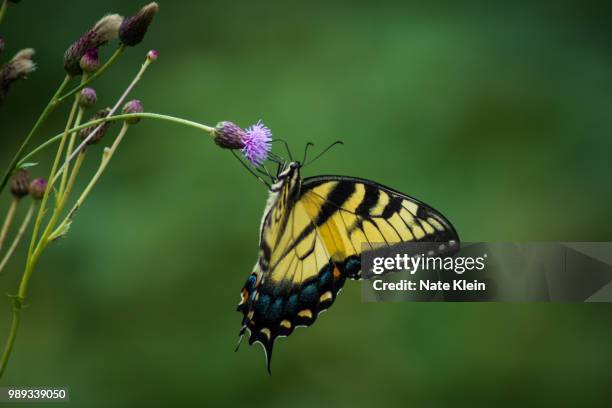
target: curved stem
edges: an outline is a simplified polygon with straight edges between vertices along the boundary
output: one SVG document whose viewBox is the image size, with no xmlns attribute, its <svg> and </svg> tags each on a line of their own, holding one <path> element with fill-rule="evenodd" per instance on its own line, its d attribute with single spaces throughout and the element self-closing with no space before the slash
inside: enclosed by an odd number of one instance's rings
<svg viewBox="0 0 612 408">
<path fill-rule="evenodd" d="M 58 98 L 58 103 L 62 103 L 68 98 L 81 90 L 86 87 L 105 72 L 121 55 L 125 49 L 125 45 L 121 44 L 113 54 L 107 61 L 104 65 L 99 68 L 95 73 L 90 76 L 78 86 L 74 88 L 65 94 Z"/>
<path fill-rule="evenodd" d="M 33 127 L 28 134 L 6 170 L 0 185 L 0 193 L 3 191 L 11 175 L 22 155 L 29 145 L 31 139 L 43 124 L 49 116 L 59 104 L 57 98 L 69 83 L 71 77 L 67 75 L 41 114 Z"/>
<path fill-rule="evenodd" d="M 190 127 L 207 132 L 212 136 L 214 128 L 197 122 L 167 115 L 145 112 L 141 113 L 123 114 L 93 120 L 85 123 L 68 130 L 71 132 L 76 132 L 86 128 L 100 124 L 104 122 L 111 122 L 129 119 L 132 118 L 146 118 L 153 119 L 175 123 Z M 26 162 L 38 153 L 60 140 L 63 134 L 63 133 L 55 136 L 49 139 L 37 147 L 21 159 L 17 165 L 20 165 Z"/>
<path fill-rule="evenodd" d="M 11 245 L 7 251 L 4 257 L 0 263 L 0 275 L 8 262 L 14 252 L 18 246 L 31 220 L 35 207 L 36 201 L 32 200 L 31 204 L 21 225 Z"/>
</svg>

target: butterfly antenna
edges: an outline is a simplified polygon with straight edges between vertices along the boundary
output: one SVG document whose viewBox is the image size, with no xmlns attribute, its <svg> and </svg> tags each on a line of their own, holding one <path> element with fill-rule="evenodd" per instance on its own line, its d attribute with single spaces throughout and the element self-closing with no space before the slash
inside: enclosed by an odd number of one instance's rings
<svg viewBox="0 0 612 408">
<path fill-rule="evenodd" d="M 311 164 L 321 157 L 322 156 L 329 150 L 333 147 L 337 145 L 340 145 L 345 144 L 341 141 L 339 140 L 334 142 L 325 149 L 314 158 L 307 163 L 303 164 L 302 167 L 304 167 Z"/>
<path fill-rule="evenodd" d="M 283 143 L 285 147 L 289 157 L 290 161 L 293 161 L 293 158 L 287 142 L 283 139 L 275 139 L 271 142 L 278 142 L 276 141 Z"/>
<path fill-rule="evenodd" d="M 305 147 L 304 149 L 304 153 L 302 162 L 300 163 L 306 163 L 307 152 L 308 152 L 309 147 L 313 147 L 314 145 L 313 143 L 309 142 L 308 142 Z"/>
<path fill-rule="evenodd" d="M 271 174 L 270 172 L 265 165 L 262 165 L 263 170 L 259 169 L 261 168 L 256 168 L 259 173 L 270 178 L 271 182 L 274 182 L 274 178 Z"/>
<path fill-rule="evenodd" d="M 234 150 L 230 150 L 231 152 L 234 156 L 241 164 L 248 171 L 261 182 L 269 189 L 271 188 L 271 185 L 266 181 L 259 176 L 245 163 L 239 157 Z"/>
<path fill-rule="evenodd" d="M 278 164 L 282 164 L 286 162 L 287 161 L 283 158 L 274 153 L 271 152 L 269 155 L 269 160 L 270 160 Z"/>
</svg>

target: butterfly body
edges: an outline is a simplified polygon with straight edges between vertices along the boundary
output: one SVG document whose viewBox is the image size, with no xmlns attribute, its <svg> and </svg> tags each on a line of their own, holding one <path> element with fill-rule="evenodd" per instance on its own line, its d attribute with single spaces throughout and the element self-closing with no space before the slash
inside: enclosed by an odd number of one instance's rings
<svg viewBox="0 0 612 408">
<path fill-rule="evenodd" d="M 290 335 L 296 327 L 313 325 L 320 313 L 332 305 L 347 279 L 361 279 L 361 252 L 373 248 L 375 243 L 391 245 L 409 241 L 459 242 L 458 235 L 450 223 L 438 212 L 422 202 L 369 180 L 340 176 L 321 176 L 303 179 L 300 175 L 300 163 L 290 162 L 277 176 L 272 185 L 260 227 L 259 257 L 241 292 L 241 299 L 237 309 L 243 314 L 241 335 L 249 331 L 249 344 L 260 342 L 265 351 L 269 371 L 273 346 L 276 338 Z"/>
</svg>

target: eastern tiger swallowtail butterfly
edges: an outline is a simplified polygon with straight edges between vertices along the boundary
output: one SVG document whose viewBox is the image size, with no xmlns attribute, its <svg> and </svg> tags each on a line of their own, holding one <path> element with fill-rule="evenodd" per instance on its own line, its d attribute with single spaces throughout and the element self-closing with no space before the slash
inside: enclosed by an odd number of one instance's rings
<svg viewBox="0 0 612 408">
<path fill-rule="evenodd" d="M 438 211 L 418 200 L 369 180 L 342 176 L 320 176 L 302 179 L 300 175 L 301 163 L 294 161 L 279 165 L 279 170 L 270 187 L 269 196 L 261 223 L 258 259 L 242 290 L 238 310 L 243 314 L 240 341 L 248 330 L 250 346 L 258 341 L 264 347 L 269 372 L 274 342 L 278 337 L 289 336 L 297 327 L 313 325 L 320 313 L 332 305 L 347 279 L 360 279 L 362 244 L 365 248 L 374 243 L 398 244 L 411 241 L 459 243 L 459 237 L 451 223 Z"/>
</svg>

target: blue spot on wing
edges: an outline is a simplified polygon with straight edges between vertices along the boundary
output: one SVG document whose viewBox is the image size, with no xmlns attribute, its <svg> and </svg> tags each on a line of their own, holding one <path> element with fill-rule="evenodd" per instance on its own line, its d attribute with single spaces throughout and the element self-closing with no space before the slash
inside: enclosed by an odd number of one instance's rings
<svg viewBox="0 0 612 408">
<path fill-rule="evenodd" d="M 274 320 L 278 319 L 281 315 L 283 308 L 283 299 L 281 298 L 277 298 L 272 304 L 268 310 L 265 317 L 269 320 Z"/>
<path fill-rule="evenodd" d="M 315 284 L 310 284 L 303 289 L 299 297 L 300 303 L 305 304 L 310 304 L 314 302 L 317 298 L 318 294 L 318 292 Z"/>
<path fill-rule="evenodd" d="M 260 294 L 259 298 L 255 306 L 256 309 L 258 313 L 263 314 L 265 313 L 268 308 L 270 304 L 270 296 L 265 294 Z"/>
<path fill-rule="evenodd" d="M 298 305 L 298 295 L 296 294 L 292 294 L 289 298 L 286 305 L 285 311 L 286 313 L 291 315 L 297 313 Z"/>
<path fill-rule="evenodd" d="M 321 272 L 318 284 L 319 288 L 323 288 L 327 286 L 330 283 L 331 279 L 331 273 L 329 265 Z"/>
</svg>

